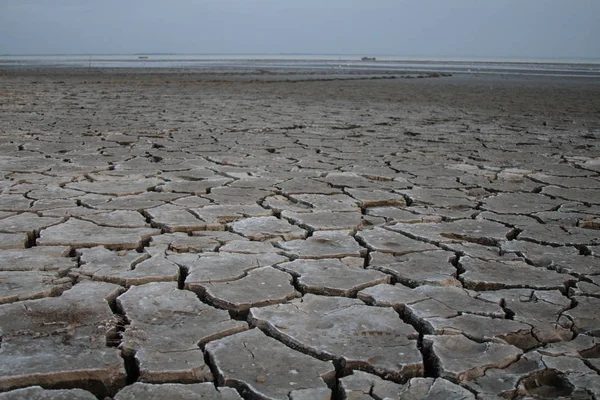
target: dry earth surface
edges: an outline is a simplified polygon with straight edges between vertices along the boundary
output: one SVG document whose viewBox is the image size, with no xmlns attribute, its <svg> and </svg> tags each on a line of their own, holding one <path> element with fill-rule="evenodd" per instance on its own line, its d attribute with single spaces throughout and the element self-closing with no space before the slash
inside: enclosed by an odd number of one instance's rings
<svg viewBox="0 0 600 400">
<path fill-rule="evenodd" d="M 55 70 L 47 71 L 3 71 L 0 80 L 0 399 L 105 399 L 391 399 L 600 398 L 600 82 L 559 78 L 458 76 L 426 79 L 291 80 L 263 77 Z"/>
</svg>

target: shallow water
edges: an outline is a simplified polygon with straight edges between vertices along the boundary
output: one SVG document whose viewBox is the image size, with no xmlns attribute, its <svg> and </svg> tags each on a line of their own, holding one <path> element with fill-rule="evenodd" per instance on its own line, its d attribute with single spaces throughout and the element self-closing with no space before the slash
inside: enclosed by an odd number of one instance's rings
<svg viewBox="0 0 600 400">
<path fill-rule="evenodd" d="M 427 73 L 480 74 L 504 74 L 562 76 L 600 78 L 600 62 L 596 60 L 436 60 L 425 60 L 388 56 L 379 57 L 375 60 L 362 61 L 360 55 L 175 55 L 139 55 L 50 55 L 0 56 L 0 68 L 95 68 L 174 69 L 212 73 L 226 72 L 235 73 L 273 73 L 277 74 L 298 73 L 353 73 L 382 75 Z"/>
</svg>

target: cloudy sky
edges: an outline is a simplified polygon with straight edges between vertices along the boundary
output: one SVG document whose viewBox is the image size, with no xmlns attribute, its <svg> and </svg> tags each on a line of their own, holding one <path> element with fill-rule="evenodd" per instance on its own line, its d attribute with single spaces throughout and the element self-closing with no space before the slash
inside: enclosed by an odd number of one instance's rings
<svg viewBox="0 0 600 400">
<path fill-rule="evenodd" d="M 431 57 L 498 57 L 531 58 L 557 57 L 572 58 L 600 58 L 600 0 L 168 0 L 0 0 L 0 54 L 87 54 L 166 53 L 273 54 L 288 53 L 397 55 Z"/>
</svg>

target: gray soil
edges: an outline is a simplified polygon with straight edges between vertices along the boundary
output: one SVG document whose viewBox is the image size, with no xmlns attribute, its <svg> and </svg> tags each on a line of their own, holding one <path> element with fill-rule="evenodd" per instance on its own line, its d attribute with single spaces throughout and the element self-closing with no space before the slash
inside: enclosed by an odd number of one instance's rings
<svg viewBox="0 0 600 400">
<path fill-rule="evenodd" d="M 92 398 L 353 399 L 408 398 L 600 398 L 600 81 L 586 78 L 486 75 L 368 79 L 361 77 L 230 74 L 105 70 L 7 69 L 0 71 L 0 399 Z"/>
</svg>

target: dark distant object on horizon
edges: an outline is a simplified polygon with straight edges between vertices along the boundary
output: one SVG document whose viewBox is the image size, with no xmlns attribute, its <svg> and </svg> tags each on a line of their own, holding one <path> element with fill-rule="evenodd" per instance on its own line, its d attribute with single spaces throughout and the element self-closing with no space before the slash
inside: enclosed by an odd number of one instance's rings
<svg viewBox="0 0 600 400">
<path fill-rule="evenodd" d="M 360 59 L 363 61 L 376 61 L 376 58 L 374 57 L 365 57 L 367 56 L 363 57 Z"/>
<path fill-rule="evenodd" d="M 147 60 L 148 58 L 148 56 L 139 56 L 138 59 L 143 60 Z"/>
</svg>

